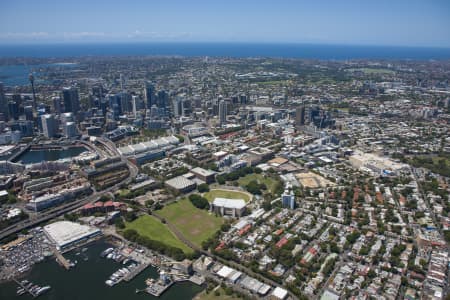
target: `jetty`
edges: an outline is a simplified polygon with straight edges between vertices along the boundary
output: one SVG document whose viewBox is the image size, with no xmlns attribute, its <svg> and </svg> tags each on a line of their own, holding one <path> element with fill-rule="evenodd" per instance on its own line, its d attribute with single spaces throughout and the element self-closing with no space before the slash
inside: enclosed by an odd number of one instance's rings
<svg viewBox="0 0 450 300">
<path fill-rule="evenodd" d="M 71 266 L 70 262 L 55 248 L 52 249 L 52 250 L 56 258 L 56 259 L 60 265 L 64 267 L 65 269 L 69 270 Z"/>
<path fill-rule="evenodd" d="M 31 284 L 29 285 L 25 285 L 21 282 L 20 282 L 16 279 L 14 278 L 13 280 L 23 289 L 24 289 L 26 293 L 30 294 L 33 298 L 36 298 L 38 295 L 32 291 L 29 287 Z"/>
<path fill-rule="evenodd" d="M 146 262 L 148 263 L 142 263 L 140 264 L 134 269 L 129 273 L 123 277 L 123 280 L 127 282 L 131 281 L 131 280 L 147 268 L 150 264 L 150 263 Z"/>
</svg>

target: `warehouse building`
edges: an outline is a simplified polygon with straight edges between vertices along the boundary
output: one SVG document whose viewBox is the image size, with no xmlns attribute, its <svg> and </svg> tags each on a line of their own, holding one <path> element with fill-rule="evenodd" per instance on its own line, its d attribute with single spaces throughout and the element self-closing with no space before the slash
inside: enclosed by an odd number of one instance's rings
<svg viewBox="0 0 450 300">
<path fill-rule="evenodd" d="M 60 221 L 44 226 L 43 231 L 49 239 L 49 240 L 53 242 L 58 250 L 62 250 L 81 242 L 85 241 L 91 238 L 98 236 L 102 234 L 100 230 L 86 225 L 82 225 L 74 222 L 64 221 Z"/>
<path fill-rule="evenodd" d="M 184 176 L 180 176 L 172 178 L 166 181 L 165 184 L 167 187 L 183 193 L 186 193 L 191 191 L 195 189 L 197 185 L 196 182 L 189 179 Z"/>
<path fill-rule="evenodd" d="M 209 184 L 215 181 L 215 176 L 216 172 L 209 170 L 204 169 L 199 167 L 197 167 L 189 171 L 192 173 L 198 178 L 203 181 Z"/>
</svg>

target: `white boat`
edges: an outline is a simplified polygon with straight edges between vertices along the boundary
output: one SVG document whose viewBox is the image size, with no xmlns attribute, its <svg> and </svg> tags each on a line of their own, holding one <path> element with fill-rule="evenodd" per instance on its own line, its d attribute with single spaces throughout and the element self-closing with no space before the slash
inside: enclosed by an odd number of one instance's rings
<svg viewBox="0 0 450 300">
<path fill-rule="evenodd" d="M 17 295 L 22 295 L 26 292 L 23 288 L 19 287 L 19 289 L 17 291 Z"/>
<path fill-rule="evenodd" d="M 113 286 L 114 284 L 115 283 L 111 280 L 107 280 L 106 279 L 105 284 L 109 286 Z"/>
<path fill-rule="evenodd" d="M 101 257 L 105 257 L 109 254 L 115 249 L 112 248 L 107 248 L 107 249 L 103 251 L 100 255 Z"/>
<path fill-rule="evenodd" d="M 40 288 L 36 291 L 35 295 L 38 296 L 44 293 L 50 289 L 52 288 L 49 286 L 45 286 Z"/>
</svg>

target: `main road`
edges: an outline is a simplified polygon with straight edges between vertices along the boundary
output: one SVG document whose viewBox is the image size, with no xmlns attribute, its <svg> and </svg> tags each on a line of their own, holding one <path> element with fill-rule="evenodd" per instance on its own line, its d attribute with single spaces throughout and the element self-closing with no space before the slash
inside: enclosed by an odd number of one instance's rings
<svg viewBox="0 0 450 300">
<path fill-rule="evenodd" d="M 127 164 L 130 173 L 128 177 L 114 185 L 101 191 L 94 191 L 94 193 L 82 199 L 61 205 L 55 208 L 51 209 L 39 214 L 36 218 L 32 218 L 18 222 L 0 231 L 0 240 L 8 236 L 52 219 L 79 208 L 88 203 L 91 203 L 96 201 L 102 196 L 117 190 L 123 185 L 129 184 L 134 180 L 138 173 L 138 167 L 121 155 L 121 159 Z M 98 139 L 96 140 L 106 147 L 112 153 L 120 155 L 112 141 L 105 139 Z M 94 145 L 89 142 L 89 147 L 92 149 L 99 149 Z M 88 142 L 82 142 L 85 144 Z"/>
</svg>

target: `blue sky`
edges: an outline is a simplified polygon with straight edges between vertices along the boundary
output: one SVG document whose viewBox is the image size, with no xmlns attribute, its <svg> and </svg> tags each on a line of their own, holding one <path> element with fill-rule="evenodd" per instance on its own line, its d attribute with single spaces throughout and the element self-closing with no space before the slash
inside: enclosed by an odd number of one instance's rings
<svg viewBox="0 0 450 300">
<path fill-rule="evenodd" d="M 308 1 L 298 0 L 208 0 L 201 1 L 193 0 L 71 0 L 0 0 L 0 43 L 106 42 L 164 42 L 169 41 L 184 42 L 242 42 L 315 43 L 338 44 L 423 46 L 450 47 L 450 0 L 313 0 Z"/>
</svg>

